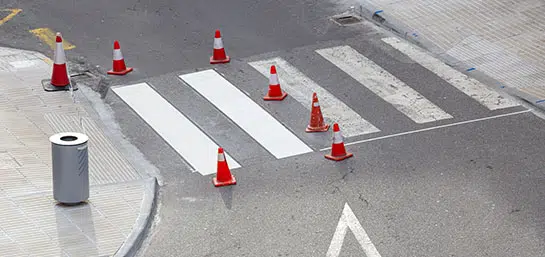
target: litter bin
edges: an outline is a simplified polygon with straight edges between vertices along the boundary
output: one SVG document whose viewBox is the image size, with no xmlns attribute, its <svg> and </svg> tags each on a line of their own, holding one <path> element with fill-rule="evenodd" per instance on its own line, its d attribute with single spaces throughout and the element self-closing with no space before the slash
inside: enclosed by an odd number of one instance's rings
<svg viewBox="0 0 545 257">
<path fill-rule="evenodd" d="M 86 201 L 89 197 L 89 184 L 88 161 L 88 136 L 80 133 L 69 132 L 52 135 L 49 139 L 51 143 L 52 151 L 52 165 L 53 191 L 54 199 L 59 202 L 65 204 L 77 204 Z"/>
</svg>

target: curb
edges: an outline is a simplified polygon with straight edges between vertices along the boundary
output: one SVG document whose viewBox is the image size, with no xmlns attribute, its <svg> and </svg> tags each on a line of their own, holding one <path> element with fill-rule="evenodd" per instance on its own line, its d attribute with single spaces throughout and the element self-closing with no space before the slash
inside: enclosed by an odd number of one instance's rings
<svg viewBox="0 0 545 257">
<path fill-rule="evenodd" d="M 545 101 L 522 91 L 516 88 L 506 86 L 496 79 L 457 59 L 439 50 L 437 46 L 430 41 L 419 35 L 416 29 L 412 28 L 395 18 L 387 14 L 381 9 L 363 0 L 358 0 L 359 4 L 359 9 L 352 8 L 353 11 L 362 18 L 364 18 L 376 25 L 387 30 L 435 55 L 435 57 L 466 75 L 477 79 L 496 91 L 504 93 L 512 97 L 529 104 L 537 108 L 542 111 L 545 111 Z"/>
<path fill-rule="evenodd" d="M 150 227 L 153 220 L 153 213 L 155 212 L 157 205 L 158 183 L 156 177 L 153 177 L 146 180 L 146 189 L 145 194 L 142 205 L 140 209 L 140 213 L 130 234 L 113 256 L 114 257 L 132 257 L 136 255 Z"/>
</svg>

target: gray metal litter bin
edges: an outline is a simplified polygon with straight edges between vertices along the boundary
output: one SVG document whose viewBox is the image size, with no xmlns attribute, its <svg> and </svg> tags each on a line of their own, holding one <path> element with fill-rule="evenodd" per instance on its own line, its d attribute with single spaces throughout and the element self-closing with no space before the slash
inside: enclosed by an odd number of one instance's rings
<svg viewBox="0 0 545 257">
<path fill-rule="evenodd" d="M 86 135 L 74 132 L 57 133 L 49 138 L 51 143 L 52 151 L 53 192 L 54 199 L 61 203 L 68 204 L 77 204 L 86 201 L 89 197 L 89 184 L 88 161 L 88 148 L 87 144 L 89 139 Z"/>
</svg>

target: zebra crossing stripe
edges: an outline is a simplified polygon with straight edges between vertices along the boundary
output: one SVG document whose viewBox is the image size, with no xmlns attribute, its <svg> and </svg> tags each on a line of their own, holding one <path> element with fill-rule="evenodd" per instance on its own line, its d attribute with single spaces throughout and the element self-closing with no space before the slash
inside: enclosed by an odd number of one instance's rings
<svg viewBox="0 0 545 257">
<path fill-rule="evenodd" d="M 316 50 L 316 52 L 366 87 L 380 97 L 391 104 L 401 112 L 417 123 L 424 123 L 453 118 L 453 117 L 428 100 L 403 82 L 349 46 L 339 46 Z"/>
<path fill-rule="evenodd" d="M 259 143 L 267 150 L 278 159 L 311 152 L 314 151 L 285 127 L 271 115 L 262 108 L 241 91 L 215 71 L 210 69 L 179 76 L 181 79 L 205 98 Z"/>
<path fill-rule="evenodd" d="M 140 83 L 121 87 L 113 87 L 112 90 L 144 120 L 148 124 L 176 151 L 193 167 L 195 171 L 203 175 L 208 175 L 216 172 L 218 145 L 214 142 L 187 118 L 159 94 L 146 83 Z M 226 153 L 225 154 L 229 167 L 233 170 L 242 166 Z"/>
<path fill-rule="evenodd" d="M 345 104 L 305 75 L 285 60 L 279 57 L 247 63 L 266 77 L 267 77 L 270 66 L 275 64 L 278 73 L 281 86 L 287 93 L 310 111 L 311 110 L 312 94 L 316 92 L 320 100 L 322 113 L 325 119 L 331 122 L 335 122 L 342 124 L 344 137 L 349 137 L 372 133 L 379 132 L 380 130 L 367 121 Z"/>
<path fill-rule="evenodd" d="M 422 50 L 410 44 L 409 42 L 403 41 L 394 37 L 388 37 L 381 40 L 406 55 L 419 64 L 437 75 L 467 95 L 473 98 L 486 107 L 491 110 L 501 109 L 519 106 L 519 104 L 502 96 L 497 92 L 489 88 L 475 79 L 471 78 L 447 65 L 438 59 L 426 53 Z"/>
</svg>

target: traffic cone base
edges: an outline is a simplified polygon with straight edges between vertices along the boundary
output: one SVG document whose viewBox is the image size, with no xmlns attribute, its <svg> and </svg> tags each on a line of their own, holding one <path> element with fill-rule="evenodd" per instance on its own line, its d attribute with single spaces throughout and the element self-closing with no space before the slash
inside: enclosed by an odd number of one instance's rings
<svg viewBox="0 0 545 257">
<path fill-rule="evenodd" d="M 305 131 L 309 133 L 316 132 L 325 132 L 329 130 L 330 126 L 329 124 L 324 124 L 323 126 L 319 127 L 312 127 L 309 125 L 307 125 L 307 127 Z"/>
<path fill-rule="evenodd" d="M 230 61 L 230 57 L 228 56 L 227 55 L 225 59 L 218 60 L 214 59 L 214 56 L 211 56 L 210 59 L 210 64 L 216 64 L 225 63 L 229 63 Z"/>
<path fill-rule="evenodd" d="M 56 86 L 52 84 L 50 79 L 45 79 L 41 81 L 42 86 L 44 90 L 45 91 L 49 92 L 62 91 L 66 91 L 70 90 L 70 86 L 71 86 L 73 91 L 74 91 L 78 90 L 78 86 L 76 82 L 74 81 L 70 81 L 70 83 L 68 85 L 64 86 Z"/>
<path fill-rule="evenodd" d="M 351 153 L 346 153 L 345 155 L 341 156 L 334 156 L 330 154 L 326 154 L 325 157 L 325 158 L 336 161 L 341 161 L 348 158 L 353 157 L 353 154 Z"/>
<path fill-rule="evenodd" d="M 224 181 L 222 182 L 218 181 L 217 177 L 214 177 L 213 180 L 214 186 L 217 187 L 233 185 L 236 185 L 236 180 L 234 176 L 235 175 L 231 175 L 231 179 L 228 181 Z"/>
<path fill-rule="evenodd" d="M 132 67 L 131 67 L 129 67 L 124 70 L 120 71 L 109 70 L 107 73 L 111 75 L 124 75 L 134 70 L 133 69 Z"/>
<path fill-rule="evenodd" d="M 288 94 L 285 92 L 281 92 L 283 93 L 279 96 L 270 96 L 270 95 L 268 92 L 267 95 L 263 97 L 264 100 L 269 101 L 280 101 L 287 97 Z"/>
</svg>

